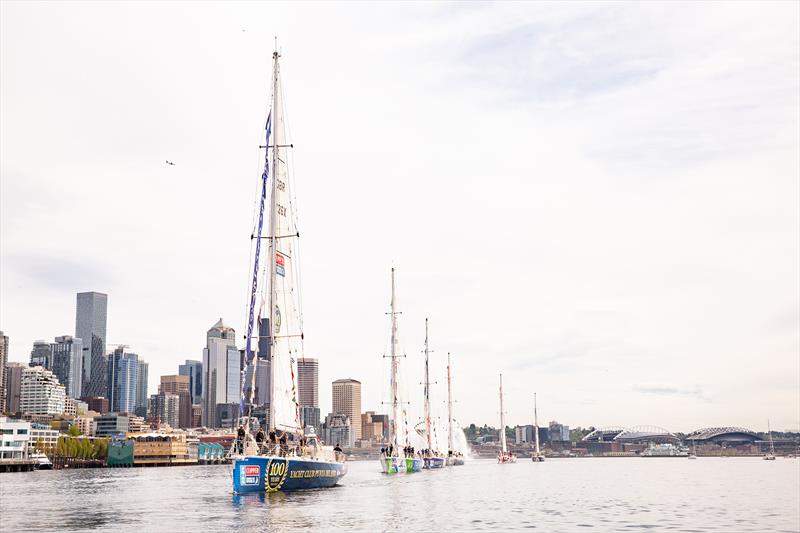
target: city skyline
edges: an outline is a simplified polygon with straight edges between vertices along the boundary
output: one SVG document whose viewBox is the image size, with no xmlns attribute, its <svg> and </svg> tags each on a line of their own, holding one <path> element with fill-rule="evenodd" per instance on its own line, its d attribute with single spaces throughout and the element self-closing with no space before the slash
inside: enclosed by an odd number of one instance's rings
<svg viewBox="0 0 800 533">
<path fill-rule="evenodd" d="M 94 290 L 109 295 L 106 346 L 122 342 L 150 363 L 149 391 L 187 359 L 200 361 L 208 327 L 221 316 L 238 332 L 240 349 L 245 326 L 254 181 L 260 176 L 272 37 L 279 36 L 295 155 L 302 241 L 305 351 L 319 360 L 321 413 L 331 412 L 327 384 L 349 375 L 363 382 L 362 408 L 383 412 L 390 267 L 397 266 L 400 333 L 411 384 L 419 382 L 424 317 L 432 318 L 432 366 L 452 352 L 457 420 L 497 425 L 496 375 L 505 373 L 509 425 L 530 423 L 533 391 L 538 392 L 540 419 L 556 418 L 572 426 L 658 424 L 674 431 L 724 425 L 800 427 L 800 285 L 797 145 L 800 112 L 795 4 L 693 5 L 676 14 L 667 4 L 509 9 L 499 5 L 420 5 L 410 9 L 319 5 L 315 21 L 288 5 L 196 6 L 189 22 L 181 5 L 162 5 L 157 18 L 126 5 L 1 4 L 0 243 L 0 327 L 10 339 L 9 361 L 26 361 L 34 340 L 75 334 L 75 293 Z M 345 251 L 337 236 L 345 230 L 352 239 Z"/>
</svg>

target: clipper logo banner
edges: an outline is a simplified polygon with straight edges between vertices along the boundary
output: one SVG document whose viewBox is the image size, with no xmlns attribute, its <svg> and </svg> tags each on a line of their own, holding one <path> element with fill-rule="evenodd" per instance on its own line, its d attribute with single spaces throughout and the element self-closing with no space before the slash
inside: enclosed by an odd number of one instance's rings
<svg viewBox="0 0 800 533">
<path fill-rule="evenodd" d="M 260 477 L 260 465 L 246 465 L 242 471 L 242 478 L 241 483 L 244 485 L 258 485 Z"/>
<path fill-rule="evenodd" d="M 285 277 L 285 257 L 279 253 L 276 253 L 276 273 L 281 276 Z"/>
</svg>

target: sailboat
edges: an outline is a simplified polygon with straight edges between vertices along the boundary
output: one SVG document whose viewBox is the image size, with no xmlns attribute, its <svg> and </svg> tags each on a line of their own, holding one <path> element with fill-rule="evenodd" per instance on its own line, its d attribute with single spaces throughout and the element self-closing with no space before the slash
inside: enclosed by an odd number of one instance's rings
<svg viewBox="0 0 800 533">
<path fill-rule="evenodd" d="M 774 447 L 774 444 L 771 433 L 771 429 L 769 419 L 768 422 L 768 436 L 770 448 L 769 452 L 763 456 L 763 460 L 775 460 L 776 458 Z"/>
<path fill-rule="evenodd" d="M 432 434 L 434 430 L 431 417 L 430 406 L 430 385 L 431 387 L 429 367 L 428 319 L 426 317 L 425 322 L 425 347 L 424 352 L 425 356 L 424 373 L 424 380 L 423 384 L 424 390 L 424 434 L 427 443 L 427 447 L 423 452 L 424 468 L 429 469 L 435 469 L 443 467 L 445 462 L 445 458 L 441 456 L 437 448 L 432 441 Z"/>
<path fill-rule="evenodd" d="M 537 406 L 536 393 L 534 393 L 534 422 L 535 450 L 532 456 L 532 462 L 543 462 L 545 458 L 544 454 L 540 452 L 540 448 L 538 418 Z"/>
<path fill-rule="evenodd" d="M 452 407 L 453 402 L 451 384 L 451 367 L 450 354 L 448 351 L 447 370 L 447 380 L 448 398 L 447 402 L 448 406 L 448 454 L 446 462 L 447 466 L 457 466 L 464 465 L 464 458 L 460 453 L 454 449 L 454 441 Z"/>
<path fill-rule="evenodd" d="M 498 463 L 516 463 L 516 456 L 512 453 L 508 451 L 505 427 L 505 421 L 504 402 L 503 395 L 502 374 L 500 374 L 500 388 L 499 392 L 500 402 L 500 437 L 501 449 L 498 453 L 497 460 L 498 458 Z"/>
<path fill-rule="evenodd" d="M 303 355 L 303 333 L 300 307 L 298 249 L 299 234 L 290 193 L 287 150 L 291 145 L 286 142 L 279 59 L 277 50 L 273 55 L 273 67 L 271 108 L 266 125 L 265 164 L 261 179 L 257 228 L 251 235 L 255 245 L 246 336 L 246 360 L 251 378 L 249 409 L 253 405 L 256 373 L 252 339 L 256 312 L 260 322 L 265 305 L 269 324 L 266 334 L 271 358 L 269 382 L 271 389 L 268 429 L 269 441 L 256 443 L 250 434 L 245 438 L 238 457 L 233 460 L 232 480 L 234 493 L 291 491 L 335 486 L 347 471 L 344 454 L 330 446 L 323 446 L 314 435 L 304 436 L 299 414 L 295 366 L 295 361 Z M 268 264 L 262 277 L 259 266 L 262 239 L 268 246 Z M 267 236 L 262 236 L 265 205 L 269 188 Z M 243 382 L 240 391 L 240 414 L 244 413 L 245 388 Z M 260 287 L 262 292 L 260 306 L 255 305 Z M 240 434 L 246 431 L 240 424 Z"/>
<path fill-rule="evenodd" d="M 397 352 L 398 338 L 397 316 L 395 290 L 395 269 L 391 268 L 391 290 L 390 315 L 391 328 L 390 351 L 390 383 L 391 405 L 389 416 L 389 436 L 387 446 L 382 450 L 380 460 L 381 472 L 387 474 L 420 472 L 424 465 L 423 459 L 417 456 L 417 451 L 410 445 L 406 421 L 408 416 L 400 397 L 399 370 L 399 358 L 403 356 Z M 402 427 L 403 438 L 399 435 Z"/>
<path fill-rule="evenodd" d="M 692 439 L 692 450 L 688 455 L 688 459 L 692 460 L 696 460 L 697 458 L 696 442 L 695 439 Z"/>
</svg>

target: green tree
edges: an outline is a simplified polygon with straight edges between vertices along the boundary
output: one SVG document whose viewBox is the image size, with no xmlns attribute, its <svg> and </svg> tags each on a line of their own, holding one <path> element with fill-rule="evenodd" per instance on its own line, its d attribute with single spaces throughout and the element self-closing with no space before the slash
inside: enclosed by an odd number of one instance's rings
<svg viewBox="0 0 800 533">
<path fill-rule="evenodd" d="M 77 425 L 71 425 L 68 430 L 67 434 L 71 437 L 77 437 L 81 435 L 80 429 L 79 429 Z"/>
</svg>

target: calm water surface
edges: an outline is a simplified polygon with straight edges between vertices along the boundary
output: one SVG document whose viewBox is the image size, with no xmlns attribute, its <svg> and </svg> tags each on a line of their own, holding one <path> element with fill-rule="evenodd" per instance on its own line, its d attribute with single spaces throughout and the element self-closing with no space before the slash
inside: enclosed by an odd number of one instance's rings
<svg viewBox="0 0 800 533">
<path fill-rule="evenodd" d="M 230 467 L 222 466 L 85 470 L 0 474 L 0 531 L 24 531 L 220 531 L 227 530 L 282 531 L 294 530 L 437 531 L 489 530 L 588 531 L 800 531 L 800 461 L 781 458 L 771 463 L 757 458 L 701 458 L 695 461 L 669 458 L 588 459 L 554 459 L 538 464 L 523 460 L 516 464 L 500 465 L 491 460 L 474 460 L 461 467 L 387 478 L 377 472 L 377 462 L 353 462 L 340 487 L 321 491 L 236 497 L 231 494 Z"/>
</svg>

